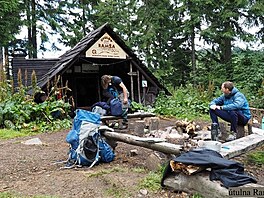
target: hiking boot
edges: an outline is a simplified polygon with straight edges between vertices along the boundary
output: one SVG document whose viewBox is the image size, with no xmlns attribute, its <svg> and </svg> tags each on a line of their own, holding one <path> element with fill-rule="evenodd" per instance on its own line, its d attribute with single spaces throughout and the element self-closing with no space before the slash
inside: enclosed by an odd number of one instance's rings
<svg viewBox="0 0 264 198">
<path fill-rule="evenodd" d="M 228 142 L 228 141 L 232 141 L 236 139 L 236 133 L 232 134 L 230 134 L 226 139 L 225 141 Z"/>
<path fill-rule="evenodd" d="M 211 126 L 211 138 L 213 141 L 217 141 L 218 140 L 219 128 L 218 124 L 216 123 L 212 123 Z"/>
</svg>

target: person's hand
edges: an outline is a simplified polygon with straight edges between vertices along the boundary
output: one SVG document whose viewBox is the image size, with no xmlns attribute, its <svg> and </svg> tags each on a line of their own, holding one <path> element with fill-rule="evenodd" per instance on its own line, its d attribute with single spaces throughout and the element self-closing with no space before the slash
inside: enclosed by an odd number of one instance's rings
<svg viewBox="0 0 264 198">
<path fill-rule="evenodd" d="M 126 98 L 124 98 L 123 103 L 123 104 L 127 104 L 128 103 L 128 99 Z"/>
<path fill-rule="evenodd" d="M 216 105 L 212 105 L 211 104 L 210 109 L 216 110 L 217 109 L 221 110 L 221 106 Z"/>
<path fill-rule="evenodd" d="M 210 109 L 215 110 L 217 106 L 218 105 L 212 105 L 211 104 Z"/>
</svg>

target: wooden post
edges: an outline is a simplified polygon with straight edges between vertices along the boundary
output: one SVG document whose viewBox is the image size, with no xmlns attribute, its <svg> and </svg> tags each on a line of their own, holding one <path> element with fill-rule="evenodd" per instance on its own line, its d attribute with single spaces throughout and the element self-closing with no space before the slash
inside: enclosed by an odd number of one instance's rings
<svg viewBox="0 0 264 198">
<path fill-rule="evenodd" d="M 143 93 L 143 104 L 146 105 L 146 87 L 142 85 Z M 144 76 L 142 76 L 142 81 L 145 80 Z"/>
<path fill-rule="evenodd" d="M 138 69 L 137 71 L 137 76 L 138 90 L 138 98 L 140 105 L 141 103 L 141 92 L 140 85 L 141 87 L 140 78 L 140 74 Z"/>
<path fill-rule="evenodd" d="M 131 93 L 131 98 L 133 102 L 134 100 L 134 90 L 133 79 L 133 75 L 131 75 L 130 74 L 130 79 L 131 85 L 130 83 Z M 130 63 L 130 73 L 132 74 L 133 73 L 133 69 L 131 61 Z"/>
</svg>

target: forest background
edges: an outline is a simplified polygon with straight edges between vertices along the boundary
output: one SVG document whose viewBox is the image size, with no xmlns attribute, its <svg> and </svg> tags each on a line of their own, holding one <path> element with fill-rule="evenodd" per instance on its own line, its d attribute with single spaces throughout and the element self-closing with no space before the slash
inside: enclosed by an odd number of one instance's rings
<svg viewBox="0 0 264 198">
<path fill-rule="evenodd" d="M 10 64 L 8 57 L 12 56 L 15 49 L 26 49 L 29 58 L 37 58 L 39 53 L 51 50 L 60 51 L 60 43 L 68 47 L 72 47 L 87 34 L 105 23 L 109 23 L 125 42 L 155 75 L 171 92 L 173 96 L 160 95 L 155 105 L 155 113 L 180 117 L 198 117 L 208 114 L 208 102 L 214 97 L 219 95 L 221 83 L 230 79 L 248 98 L 251 107 L 264 108 L 264 55 L 263 51 L 264 31 L 264 4 L 259 0 L 237 0 L 233 1 L 219 0 L 139 0 L 83 0 L 77 1 L 71 0 L 67 1 L 57 0 L 1 0 L 0 5 L 0 48 L 5 56 L 4 64 L 0 71 L 8 71 Z M 1 87 L 2 91 L 1 100 L 3 112 L 11 112 L 7 103 L 7 93 L 12 93 L 9 100 L 16 100 L 13 105 L 19 101 L 25 100 L 12 99 L 14 92 L 10 89 L 9 78 L 1 75 Z M 16 39 L 24 27 L 27 29 L 27 39 Z M 237 42 L 242 42 L 248 46 L 245 50 L 236 46 Z M 56 105 L 48 112 L 51 113 L 60 105 Z M 27 97 L 23 94 L 19 93 L 15 97 Z M 13 111 L 23 111 L 16 106 Z M 47 49 L 47 43 L 52 45 Z M 18 122 L 24 122 L 25 118 Z M 20 93 L 22 84 L 20 84 Z M 15 121 L 20 119 L 14 118 Z"/>
<path fill-rule="evenodd" d="M 99 27 L 105 23 L 109 23 L 114 30 L 137 55 L 142 61 L 168 89 L 172 93 L 171 97 L 161 93 L 152 108 L 147 108 L 133 102 L 134 111 L 138 108 L 152 111 L 160 115 L 170 116 L 192 120 L 209 119 L 208 112 L 209 101 L 221 94 L 220 89 L 221 83 L 227 80 L 233 81 L 238 89 L 244 93 L 249 101 L 251 107 L 264 109 L 264 55 L 263 51 L 264 33 L 264 5 L 262 0 L 158 0 L 35 0 L 0 0 L 0 55 L 4 54 L 2 64 L 0 60 L 0 139 L 8 139 L 21 136 L 26 136 L 41 132 L 51 132 L 72 127 L 72 120 L 66 115 L 71 106 L 65 101 L 56 99 L 56 84 L 52 87 L 47 100 L 40 104 L 34 103 L 33 98 L 27 94 L 29 89 L 38 90 L 35 74 L 18 74 L 18 87 L 13 87 L 12 76 L 7 75 L 11 65 L 10 58 L 16 49 L 25 49 L 29 58 L 37 58 L 39 54 L 49 51 L 59 52 L 61 45 L 71 48 L 91 31 Z M 261 146 L 260 152 L 254 154 L 257 164 L 263 164 L 263 150 Z M 22 83 L 22 75 L 28 75 L 31 79 L 32 85 L 27 86 Z M 27 35 L 25 39 L 17 39 L 21 32 L 26 29 Z M 242 49 L 237 46 L 240 41 L 249 47 Z M 156 177 L 155 182 L 159 187 L 161 173 Z M 0 197 L 13 197 L 5 194 L 1 192 Z M 56 155 L 58 154 L 45 145 L 48 150 Z M 30 165 L 34 165 L 34 173 L 36 165 L 30 159 Z M 153 183 L 147 178 L 148 184 L 153 187 Z M 16 150 L 20 151 L 15 143 Z M 25 165 L 24 158 L 21 162 Z M 11 177 L 12 183 L 15 179 Z M 251 166 L 255 171 L 255 166 Z"/>
</svg>

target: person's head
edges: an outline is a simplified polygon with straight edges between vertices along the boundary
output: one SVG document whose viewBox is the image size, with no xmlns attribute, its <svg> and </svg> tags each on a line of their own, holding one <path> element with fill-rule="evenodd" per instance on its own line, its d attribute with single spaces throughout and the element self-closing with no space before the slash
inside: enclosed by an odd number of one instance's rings
<svg viewBox="0 0 264 198">
<path fill-rule="evenodd" d="M 103 89 L 107 89 L 108 86 L 111 81 L 112 76 L 108 75 L 103 75 L 101 78 L 101 87 L 102 85 Z"/>
<path fill-rule="evenodd" d="M 228 81 L 227 81 L 223 83 L 221 87 L 221 91 L 226 95 L 230 94 L 232 91 L 234 87 L 234 84 L 232 82 Z"/>
</svg>

